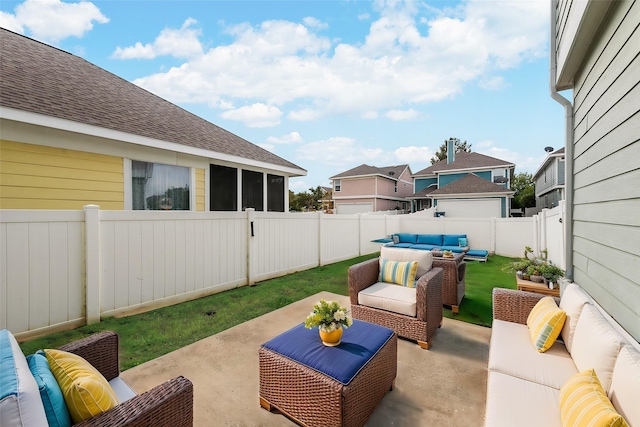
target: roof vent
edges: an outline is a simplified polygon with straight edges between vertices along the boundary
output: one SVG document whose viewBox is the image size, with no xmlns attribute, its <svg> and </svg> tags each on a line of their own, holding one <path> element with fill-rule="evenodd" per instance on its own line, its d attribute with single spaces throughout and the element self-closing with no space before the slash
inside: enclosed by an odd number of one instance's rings
<svg viewBox="0 0 640 427">
<path fill-rule="evenodd" d="M 548 146 L 543 149 L 548 153 L 550 153 L 554 151 L 554 148 L 550 146 Z"/>
<path fill-rule="evenodd" d="M 395 172 L 393 171 L 389 171 L 389 173 L 387 173 L 391 176 L 394 176 Z"/>
</svg>

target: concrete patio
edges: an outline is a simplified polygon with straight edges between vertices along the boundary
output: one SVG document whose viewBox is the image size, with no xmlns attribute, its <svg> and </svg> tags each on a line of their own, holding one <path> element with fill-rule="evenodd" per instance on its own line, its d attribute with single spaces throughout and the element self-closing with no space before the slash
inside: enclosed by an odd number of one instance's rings
<svg viewBox="0 0 640 427">
<path fill-rule="evenodd" d="M 338 301 L 345 306 L 349 305 L 349 297 L 324 292 L 315 295 L 123 372 L 122 377 L 136 392 L 140 393 L 163 381 L 179 375 L 189 378 L 194 383 L 194 426 L 296 426 L 293 422 L 281 414 L 270 413 L 259 406 L 258 349 L 262 343 L 303 321 L 315 303 L 321 298 Z M 439 425 L 462 426 L 478 426 L 483 424 L 486 394 L 487 362 L 491 329 L 445 318 L 442 327 L 435 336 L 432 349 L 426 351 L 410 341 L 398 339 L 398 371 L 394 389 L 386 395 L 366 424 L 370 427 L 395 426 L 426 426 Z"/>
</svg>

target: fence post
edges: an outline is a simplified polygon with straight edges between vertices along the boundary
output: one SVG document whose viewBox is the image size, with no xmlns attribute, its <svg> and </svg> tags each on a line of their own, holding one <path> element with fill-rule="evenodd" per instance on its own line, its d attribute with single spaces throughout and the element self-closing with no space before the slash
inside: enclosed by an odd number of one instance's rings
<svg viewBox="0 0 640 427">
<path fill-rule="evenodd" d="M 324 225 L 324 215 L 322 211 L 318 211 L 316 215 L 317 219 L 318 241 L 318 264 L 319 266 L 323 265 L 322 252 L 323 247 L 322 245 L 323 241 Z"/>
<path fill-rule="evenodd" d="M 83 207 L 85 214 L 85 257 L 86 279 L 85 285 L 86 301 L 86 321 L 88 325 L 100 322 L 101 312 L 100 296 L 101 292 L 100 263 L 100 209 L 98 205 L 87 205 Z"/>
<path fill-rule="evenodd" d="M 252 267 L 252 263 L 253 253 L 252 249 L 253 245 L 253 238 L 257 231 L 254 224 L 255 220 L 255 208 L 246 208 L 247 220 L 247 279 L 248 285 L 252 285 L 255 283 L 254 274 Z"/>
</svg>

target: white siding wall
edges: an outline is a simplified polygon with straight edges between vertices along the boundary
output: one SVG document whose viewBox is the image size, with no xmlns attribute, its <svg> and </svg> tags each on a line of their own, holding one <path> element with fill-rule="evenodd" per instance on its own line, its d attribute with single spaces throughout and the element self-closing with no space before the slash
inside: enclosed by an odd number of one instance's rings
<svg viewBox="0 0 640 427">
<path fill-rule="evenodd" d="M 640 340 L 640 206 L 640 86 L 640 31 L 638 27 L 640 20 L 640 2 L 620 1 L 613 5 L 589 52 L 575 75 L 574 98 L 575 131 L 574 144 L 574 214 L 573 235 L 574 281 L 583 286 L 603 308 L 623 326 L 636 340 Z"/>
</svg>

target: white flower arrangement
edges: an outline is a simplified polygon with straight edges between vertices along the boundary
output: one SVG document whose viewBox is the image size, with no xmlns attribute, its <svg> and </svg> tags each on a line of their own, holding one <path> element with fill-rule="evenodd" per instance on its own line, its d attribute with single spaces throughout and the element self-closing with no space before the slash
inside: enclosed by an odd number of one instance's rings
<svg viewBox="0 0 640 427">
<path fill-rule="evenodd" d="M 325 332 L 332 332 L 340 327 L 344 327 L 345 329 L 352 325 L 352 320 L 347 315 L 347 309 L 341 306 L 335 301 L 327 301 L 322 299 L 314 305 L 314 309 L 307 317 L 305 321 L 305 328 L 319 327 L 319 329 Z"/>
</svg>

